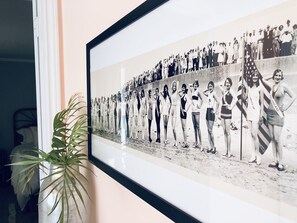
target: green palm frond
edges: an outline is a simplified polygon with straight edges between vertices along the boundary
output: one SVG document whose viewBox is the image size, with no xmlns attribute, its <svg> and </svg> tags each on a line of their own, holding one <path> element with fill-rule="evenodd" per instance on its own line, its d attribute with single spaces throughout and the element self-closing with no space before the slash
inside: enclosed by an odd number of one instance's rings
<svg viewBox="0 0 297 223">
<path fill-rule="evenodd" d="M 66 108 L 56 114 L 53 121 L 52 150 L 48 153 L 46 153 L 41 150 L 36 150 L 33 155 L 29 154 L 14 154 L 24 160 L 10 165 L 22 165 L 26 166 L 20 173 L 25 186 L 29 183 L 37 169 L 48 169 L 44 163 L 45 162 L 49 163 L 51 167 L 47 176 L 41 179 L 48 182 L 46 186 L 39 193 L 46 193 L 41 202 L 47 199 L 55 190 L 55 199 L 51 209 L 49 215 L 56 210 L 59 205 L 61 205 L 61 210 L 59 214 L 58 223 L 68 222 L 70 212 L 69 205 L 72 200 L 77 210 L 77 213 L 83 223 L 81 212 L 79 208 L 79 204 L 82 204 L 85 208 L 84 193 L 90 198 L 86 187 L 87 178 L 73 167 L 84 168 L 93 173 L 93 171 L 84 165 L 82 162 L 87 160 L 87 155 L 81 152 L 86 144 L 88 131 L 87 122 L 86 107 L 81 95 L 75 94 L 70 98 Z"/>
</svg>

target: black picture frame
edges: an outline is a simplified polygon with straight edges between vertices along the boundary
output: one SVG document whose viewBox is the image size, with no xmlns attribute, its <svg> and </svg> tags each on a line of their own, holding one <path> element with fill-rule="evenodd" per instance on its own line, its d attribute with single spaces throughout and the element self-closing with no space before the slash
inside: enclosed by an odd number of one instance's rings
<svg viewBox="0 0 297 223">
<path fill-rule="evenodd" d="M 216 211 L 211 203 L 218 201 L 219 205 L 214 206 L 224 209 L 232 208 L 237 209 L 236 213 L 230 213 L 221 211 L 217 216 L 222 216 L 220 220 L 217 218 L 213 221 L 218 222 L 222 221 L 237 222 L 242 218 L 242 221 L 247 222 L 253 221 L 253 215 L 249 213 L 257 213 L 257 217 L 260 219 L 272 219 L 274 220 L 280 218 L 288 222 L 297 216 L 293 213 L 297 207 L 289 206 L 289 209 L 281 208 L 278 209 L 278 205 L 281 204 L 280 200 L 276 199 L 273 200 L 273 205 L 269 204 L 271 197 L 268 196 L 263 198 L 261 193 L 256 194 L 250 193 L 251 191 L 240 188 L 237 190 L 230 192 L 233 189 L 230 189 L 228 183 L 215 179 L 215 180 L 202 176 L 203 180 L 197 178 L 186 171 L 184 172 L 170 167 L 169 170 L 176 174 L 180 174 L 185 182 L 185 184 L 189 184 L 191 186 L 182 188 L 182 189 L 186 190 L 190 188 L 188 196 L 193 192 L 193 197 L 184 199 L 187 202 L 193 202 L 188 206 L 183 203 L 180 206 L 178 202 L 163 197 L 163 190 L 161 193 L 155 192 L 147 187 L 147 183 L 143 183 L 142 179 L 136 179 L 125 174 L 122 168 L 115 168 L 119 163 L 111 164 L 113 160 L 108 163 L 101 160 L 101 154 L 94 155 L 95 150 L 99 151 L 99 147 L 106 147 L 106 150 L 112 149 L 121 151 L 124 160 L 125 160 L 125 153 L 135 156 L 141 161 L 150 162 L 150 158 L 145 158 L 136 151 L 132 151 L 134 147 L 128 148 L 124 143 L 120 144 L 115 140 L 110 140 L 107 138 L 102 137 L 103 142 L 94 146 L 94 141 L 92 129 L 90 127 L 88 138 L 88 149 L 89 160 L 100 169 L 153 207 L 175 222 L 200 222 L 213 220 L 212 216 L 216 215 Z M 104 64 L 106 67 L 121 63 L 123 61 L 125 62 L 136 58 L 141 57 L 145 54 L 153 53 L 166 47 L 168 48 L 179 42 L 185 41 L 191 42 L 187 38 L 191 38 L 200 37 L 199 35 L 208 40 L 213 33 L 217 36 L 223 36 L 224 28 L 227 26 L 228 30 L 240 35 L 243 39 L 248 34 L 247 29 L 251 29 L 251 27 L 256 26 L 258 22 L 264 24 L 265 22 L 274 24 L 280 20 L 274 19 L 272 15 L 276 13 L 278 4 L 281 6 L 284 11 L 294 5 L 293 0 L 288 0 L 288 3 L 282 3 L 281 0 L 274 0 L 277 2 L 266 6 L 255 7 L 252 3 L 242 2 L 243 6 L 236 5 L 236 9 L 241 8 L 243 14 L 238 16 L 238 12 L 234 12 L 234 18 L 229 18 L 221 22 L 218 22 L 214 25 L 203 27 L 196 33 L 187 33 L 178 40 L 171 40 L 169 35 L 175 32 L 175 30 L 170 31 L 164 39 L 163 45 L 159 45 L 146 51 L 141 52 L 133 57 L 130 55 L 126 57 L 128 58 L 115 60 L 114 64 Z M 159 13 L 159 10 L 169 5 L 166 3 L 179 2 L 181 1 L 157 0 L 148 0 L 142 4 L 109 28 L 89 42 L 86 47 L 87 65 L 87 86 L 88 120 L 88 125 L 92 127 L 92 87 L 92 80 L 91 76 L 92 72 L 92 63 L 101 63 L 102 57 L 96 58 L 96 61 L 92 60 L 92 51 L 100 49 L 104 55 L 106 47 L 111 47 L 108 52 L 108 56 L 111 56 L 111 52 L 117 53 L 108 41 L 111 39 L 116 37 L 118 42 L 121 42 L 122 32 L 133 29 L 135 23 L 145 20 L 147 15 L 151 15 L 155 13 Z M 261 74 L 266 78 L 273 73 L 273 69 L 278 65 L 287 73 L 293 72 L 297 67 L 291 61 L 297 61 L 297 57 L 288 58 L 283 57 L 274 61 L 273 65 L 267 69 L 265 62 L 261 58 L 259 62 L 255 60 L 255 64 L 260 67 L 260 72 L 265 71 Z M 205 86 L 207 82 L 215 79 L 214 83 L 223 86 L 223 78 L 215 76 L 217 71 L 210 70 L 210 72 L 200 76 L 199 82 Z M 172 17 L 176 11 L 179 16 L 188 16 L 186 11 L 190 6 L 192 1 L 185 1 L 186 5 L 189 2 L 189 6 L 185 6 L 185 8 L 170 8 Z M 249 165 L 247 161 L 247 149 L 242 153 L 242 148 L 247 139 L 241 140 L 240 153 L 241 154 L 236 156 L 236 161 L 243 162 L 242 159 L 246 161 L 245 164 Z M 232 68 L 233 73 L 241 71 L 242 73 L 237 75 L 243 77 L 246 61 L 243 62 L 236 62 Z M 191 84 L 194 82 L 190 82 L 186 78 L 193 80 L 194 74 L 190 74 L 186 77 L 181 75 L 176 78 L 183 83 Z M 229 76 L 229 70 L 223 68 L 218 73 L 223 75 L 224 79 Z M 156 88 L 162 85 L 155 83 L 150 83 L 150 87 L 144 88 L 145 90 Z M 99 82 L 95 77 L 99 87 L 108 87 L 108 84 L 103 81 Z M 236 87 L 239 86 L 240 81 L 231 75 L 233 83 Z M 123 161 L 125 165 L 133 166 L 136 170 L 138 167 L 135 163 L 131 164 Z M 201 206 L 192 208 L 196 202 L 204 205 L 205 207 L 201 208 Z M 242 50 L 239 61 L 247 55 Z M 139 41 L 143 41 L 145 44 L 149 42 L 147 38 L 141 39 L 140 37 Z M 187 182 L 188 179 L 195 181 L 195 186 Z M 218 3 L 218 7 L 222 7 L 224 3 L 219 4 L 219 1 L 215 1 L 215 4 Z M 296 80 L 297 76 L 296 77 L 292 75 L 290 80 Z M 290 10 L 289 16 L 295 17 Z M 243 130 L 242 123 L 238 131 Z M 197 188 L 202 190 L 198 193 L 192 191 L 197 191 Z M 141 28 L 146 33 L 146 28 L 145 26 Z M 237 29 L 231 26 L 236 23 Z M 244 10 L 245 7 L 249 7 L 250 9 Z M 285 18 L 286 14 L 279 17 Z M 126 44 L 127 39 L 121 44 Z M 252 16 L 255 14 L 255 22 Z M 257 164 L 255 159 L 252 163 Z M 221 144 L 217 146 L 224 148 Z M 161 163 L 161 170 L 164 166 Z M 195 187 L 198 181 L 199 186 Z M 103 65 L 100 69 L 105 69 Z M 114 156 L 109 154 L 109 158 Z M 171 187 L 175 187 L 174 186 L 171 182 Z M 110 72 L 106 75 L 112 75 Z M 151 162 L 153 166 L 156 163 Z M 151 177 L 149 180 L 154 181 Z M 172 194 L 174 191 L 169 190 Z M 247 131 L 249 127 L 245 127 Z M 258 222 L 256 218 L 254 222 Z M 256 0 L 251 0 L 255 3 Z M 181 190 L 176 190 L 182 193 Z M 165 41 L 167 37 L 168 42 Z M 241 138 L 243 134 L 241 131 Z M 106 155 L 103 153 L 102 157 Z M 166 165 L 164 169 L 168 168 Z M 240 33 L 238 27 L 240 27 Z M 206 132 L 206 129 L 202 130 Z M 263 154 L 266 148 L 264 148 Z M 227 178 L 229 176 L 223 176 Z M 223 154 L 221 149 L 221 154 Z"/>
</svg>

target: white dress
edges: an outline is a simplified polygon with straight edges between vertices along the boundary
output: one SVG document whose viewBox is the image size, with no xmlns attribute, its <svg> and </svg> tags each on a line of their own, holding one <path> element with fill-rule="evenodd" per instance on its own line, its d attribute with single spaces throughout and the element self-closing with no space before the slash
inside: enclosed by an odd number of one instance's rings
<svg viewBox="0 0 297 223">
<path fill-rule="evenodd" d="M 259 120 L 260 110 L 260 101 L 259 103 L 260 95 L 260 86 L 259 86 L 255 88 L 249 88 L 248 97 L 248 104 L 246 112 L 247 112 L 247 120 L 250 121 L 257 121 Z"/>
<path fill-rule="evenodd" d="M 161 114 L 164 115 L 169 115 L 170 109 L 169 111 L 170 105 L 170 101 L 168 96 L 167 95 L 166 100 L 164 97 L 160 97 L 161 99 L 161 107 L 162 105 L 161 110 Z"/>
</svg>

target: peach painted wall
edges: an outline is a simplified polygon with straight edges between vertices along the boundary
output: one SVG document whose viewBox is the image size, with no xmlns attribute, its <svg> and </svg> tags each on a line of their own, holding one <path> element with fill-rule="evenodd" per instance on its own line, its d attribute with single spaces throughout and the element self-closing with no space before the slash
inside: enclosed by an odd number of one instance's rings
<svg viewBox="0 0 297 223">
<path fill-rule="evenodd" d="M 86 56 L 85 51 L 86 43 L 95 37 L 143 2 L 143 0 L 90 0 L 86 1 L 80 0 L 75 1 L 71 0 L 60 0 L 58 5 L 59 9 L 60 38 L 62 99 L 63 103 L 67 99 L 75 92 L 81 92 L 86 96 Z M 90 184 L 90 193 L 92 200 L 88 207 L 90 209 L 88 222 L 93 223 L 123 223 L 127 222 L 132 223 L 163 223 L 172 222 L 166 217 L 108 176 L 97 168 L 91 165 L 97 177 L 90 174 L 88 176 Z"/>
</svg>

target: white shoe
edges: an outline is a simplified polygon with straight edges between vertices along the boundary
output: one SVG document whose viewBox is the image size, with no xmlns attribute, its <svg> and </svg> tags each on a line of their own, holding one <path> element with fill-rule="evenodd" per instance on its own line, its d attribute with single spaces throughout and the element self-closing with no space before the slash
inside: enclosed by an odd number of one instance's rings
<svg viewBox="0 0 297 223">
<path fill-rule="evenodd" d="M 256 164 L 259 165 L 261 164 L 261 158 L 258 156 L 256 159 Z"/>
</svg>

